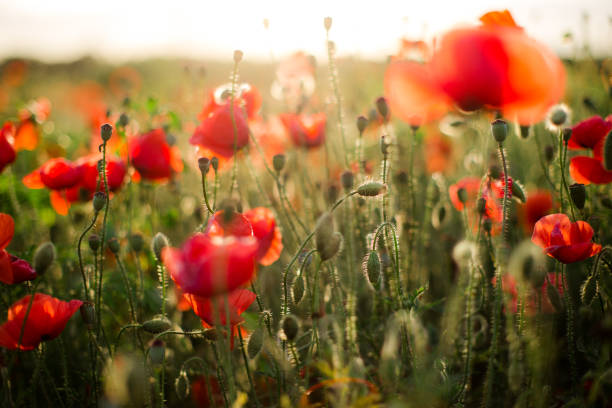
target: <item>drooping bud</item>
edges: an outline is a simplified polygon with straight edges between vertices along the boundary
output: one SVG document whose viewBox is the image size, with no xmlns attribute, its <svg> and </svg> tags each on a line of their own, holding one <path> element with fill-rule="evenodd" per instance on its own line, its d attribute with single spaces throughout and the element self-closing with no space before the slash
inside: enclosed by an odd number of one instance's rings
<svg viewBox="0 0 612 408">
<path fill-rule="evenodd" d="M 104 142 L 108 141 L 111 137 L 113 129 L 111 125 L 107 123 L 108 124 L 103 124 L 101 127 L 101 137 Z"/>
<path fill-rule="evenodd" d="M 326 30 L 330 30 L 330 29 L 332 25 L 332 18 L 330 17 L 325 17 L 324 20 L 324 26 Z"/>
<path fill-rule="evenodd" d="M 328 211 L 320 216 L 316 224 L 315 237 L 316 247 L 322 260 L 324 261 L 333 257 L 339 250 L 342 236 L 334 231 L 334 224 L 332 216 Z"/>
<path fill-rule="evenodd" d="M 265 332 L 261 327 L 257 327 L 253 332 L 250 337 L 248 341 L 247 348 L 247 353 L 250 359 L 254 359 L 259 353 L 262 349 L 264 340 Z"/>
<path fill-rule="evenodd" d="M 237 65 L 242 60 L 243 56 L 243 52 L 240 50 L 235 50 L 233 56 L 234 61 Z"/>
<path fill-rule="evenodd" d="M 526 196 L 524 188 L 521 183 L 520 184 L 517 180 L 513 180 L 510 184 L 511 190 L 511 196 L 519 200 L 520 202 L 525 203 L 526 201 Z"/>
<path fill-rule="evenodd" d="M 217 172 L 219 164 L 219 159 L 215 156 L 214 155 L 211 159 L 211 165 L 214 171 Z"/>
<path fill-rule="evenodd" d="M 562 136 L 564 144 L 567 145 L 571 137 L 572 133 L 572 129 L 568 127 L 567 127 L 562 130 Z"/>
<path fill-rule="evenodd" d="M 302 276 L 298 275 L 299 276 L 296 276 L 293 282 L 292 288 L 292 292 L 293 300 L 294 304 L 298 304 L 301 300 L 305 292 L 304 280 Z"/>
<path fill-rule="evenodd" d="M 55 251 L 55 246 L 50 242 L 45 242 L 39 246 L 36 250 L 34 254 L 33 261 L 33 265 L 35 272 L 36 270 L 37 275 L 42 276 L 51 265 L 55 259 L 56 254 Z"/>
<path fill-rule="evenodd" d="M 155 365 L 160 365 L 164 363 L 165 357 L 165 343 L 161 340 L 157 338 L 152 344 L 149 350 L 149 356 L 151 363 Z"/>
<path fill-rule="evenodd" d="M 357 119 L 357 128 L 359 132 L 360 135 L 362 135 L 366 128 L 368 124 L 368 119 L 364 116 L 360 115 Z"/>
<path fill-rule="evenodd" d="M 368 279 L 373 285 L 377 285 L 379 282 L 382 274 L 381 273 L 382 268 L 380 258 L 377 251 L 373 250 L 372 249 L 366 257 L 364 264 L 365 268 L 366 275 Z"/>
<path fill-rule="evenodd" d="M 202 175 L 206 175 L 209 171 L 210 165 L 210 159 L 206 157 L 200 157 L 198 160 L 198 166 L 202 174 Z"/>
<path fill-rule="evenodd" d="M 328 187 L 327 194 L 327 198 L 329 203 L 335 203 L 338 197 L 339 189 L 337 185 L 336 184 L 332 184 Z"/>
<path fill-rule="evenodd" d="M 95 252 L 99 249 L 100 243 L 100 239 L 98 235 L 94 234 L 93 234 L 89 236 L 88 241 L 89 246 L 92 251 Z"/>
<path fill-rule="evenodd" d="M 432 210 L 432 214 L 431 221 L 433 227 L 437 230 L 441 228 L 445 223 L 448 218 L 447 217 L 449 211 L 446 202 L 438 202 Z"/>
<path fill-rule="evenodd" d="M 152 319 L 142 323 L 142 329 L 148 333 L 157 334 L 161 333 L 168 330 L 172 327 L 172 323 L 165 317 L 159 316 Z"/>
<path fill-rule="evenodd" d="M 344 189 L 348 190 L 352 189 L 354 181 L 354 175 L 349 169 L 341 174 L 341 183 Z"/>
<path fill-rule="evenodd" d="M 284 317 L 281 325 L 284 335 L 287 340 L 291 342 L 295 340 L 298 334 L 299 330 L 299 321 L 294 315 L 290 314 Z"/>
<path fill-rule="evenodd" d="M 607 134 L 607 135 L 604 140 L 603 153 L 603 158 L 602 162 L 604 169 L 608 171 L 612 171 L 612 131 Z"/>
<path fill-rule="evenodd" d="M 593 299 L 598 291 L 598 281 L 596 273 L 592 273 L 587 279 L 584 283 L 581 289 L 581 300 L 584 305 L 590 305 Z"/>
<path fill-rule="evenodd" d="M 493 179 L 500 179 L 500 178 L 502 175 L 502 171 L 501 167 L 495 164 L 494 164 L 489 167 L 489 173 L 488 171 L 489 176 Z"/>
<path fill-rule="evenodd" d="M 96 320 L 96 315 L 94 306 L 93 302 L 89 301 L 83 301 L 83 303 L 80 307 L 80 313 L 83 320 L 88 329 L 88 330 L 92 330 L 95 326 Z"/>
<path fill-rule="evenodd" d="M 283 154 L 278 154 L 274 155 L 272 160 L 274 169 L 278 173 L 280 173 L 283 169 L 286 163 L 286 156 Z"/>
<path fill-rule="evenodd" d="M 508 131 L 508 126 L 507 122 L 501 119 L 497 119 L 491 123 L 491 130 L 493 135 L 495 139 L 498 143 L 502 143 L 507 137 Z"/>
<path fill-rule="evenodd" d="M 106 195 L 103 191 L 99 191 L 94 194 L 93 200 L 93 204 L 94 210 L 96 213 L 102 210 L 106 204 Z"/>
<path fill-rule="evenodd" d="M 575 183 L 569 186 L 570 196 L 574 204 L 578 209 L 583 210 L 586 200 L 586 189 L 584 185 L 585 184 Z"/>
<path fill-rule="evenodd" d="M 376 101 L 376 106 L 379 113 L 383 120 L 386 120 L 388 113 L 388 105 L 386 99 L 383 97 L 378 97 Z"/>
<path fill-rule="evenodd" d="M 114 255 L 117 255 L 119 253 L 120 249 L 120 245 L 119 240 L 115 237 L 112 238 L 107 241 L 108 247 Z"/>
<path fill-rule="evenodd" d="M 387 190 L 386 184 L 376 181 L 372 181 L 361 184 L 357 189 L 357 193 L 361 196 L 368 197 L 372 197 L 377 196 L 381 194 L 385 194 Z"/>
<path fill-rule="evenodd" d="M 139 233 L 134 233 L 130 235 L 129 240 L 130 247 L 131 247 L 133 251 L 137 252 L 137 253 L 141 251 L 144 245 L 144 243 L 143 236 Z"/>
<path fill-rule="evenodd" d="M 154 237 L 152 241 L 152 249 L 158 261 L 161 261 L 162 257 L 161 259 L 162 250 L 169 245 L 167 237 L 162 233 L 158 232 Z"/>
</svg>

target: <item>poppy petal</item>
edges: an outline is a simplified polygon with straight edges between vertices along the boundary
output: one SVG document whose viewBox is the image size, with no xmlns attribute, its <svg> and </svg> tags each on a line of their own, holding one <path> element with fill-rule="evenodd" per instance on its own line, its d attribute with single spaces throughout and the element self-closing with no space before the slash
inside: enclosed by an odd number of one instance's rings
<svg viewBox="0 0 612 408">
<path fill-rule="evenodd" d="M 15 224 L 13 218 L 9 215 L 4 213 L 0 213 L 0 250 L 4 250 L 8 245 L 12 239 L 14 235 Z"/>
<path fill-rule="evenodd" d="M 607 184 L 612 182 L 612 171 L 605 170 L 600 160 L 585 156 L 579 156 L 571 158 L 569 169 L 571 177 L 578 183 L 581 183 L 587 185 L 591 183 L 598 184 Z"/>
</svg>

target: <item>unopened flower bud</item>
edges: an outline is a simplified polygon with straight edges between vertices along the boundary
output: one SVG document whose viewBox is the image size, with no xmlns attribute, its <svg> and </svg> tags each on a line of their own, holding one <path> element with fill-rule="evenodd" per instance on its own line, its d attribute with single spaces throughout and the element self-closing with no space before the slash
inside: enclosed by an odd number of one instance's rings
<svg viewBox="0 0 612 408">
<path fill-rule="evenodd" d="M 544 155 L 547 162 L 551 162 L 553 160 L 554 156 L 554 147 L 551 145 L 546 145 L 544 149 Z"/>
<path fill-rule="evenodd" d="M 101 137 L 104 142 L 108 141 L 111 137 L 113 129 L 111 125 L 109 124 L 103 124 L 101 127 Z"/>
<path fill-rule="evenodd" d="M 359 132 L 360 136 L 364 132 L 368 124 L 368 120 L 364 115 L 363 117 L 362 115 L 357 118 L 357 128 Z"/>
<path fill-rule="evenodd" d="M 129 122 L 129 117 L 124 113 L 122 113 L 119 118 L 117 124 L 118 126 L 123 127 L 127 126 L 127 125 Z"/>
<path fill-rule="evenodd" d="M 345 171 L 341 174 L 341 181 L 342 185 L 345 190 L 349 190 L 353 187 L 354 181 L 354 174 L 349 170 Z"/>
<path fill-rule="evenodd" d="M 158 232 L 154 237 L 152 241 L 152 248 L 155 255 L 158 261 L 161 261 L 162 257 L 161 259 L 162 250 L 169 245 L 167 237 L 162 233 Z"/>
<path fill-rule="evenodd" d="M 379 113 L 381 117 L 385 120 L 386 120 L 388 113 L 388 105 L 386 99 L 383 97 L 379 97 L 376 101 L 376 106 Z"/>
<path fill-rule="evenodd" d="M 330 30 L 330 29 L 332 25 L 332 18 L 330 17 L 325 17 L 324 20 L 324 26 L 326 30 Z"/>
<path fill-rule="evenodd" d="M 293 300 L 294 304 L 295 304 L 299 303 L 303 296 L 305 291 L 304 280 L 302 276 L 296 276 L 296 277 L 293 282 L 292 287 L 292 292 Z"/>
<path fill-rule="evenodd" d="M 143 248 L 144 244 L 143 236 L 139 233 L 134 233 L 130 235 L 129 239 L 129 243 L 132 250 L 136 252 L 140 252 Z"/>
<path fill-rule="evenodd" d="M 177 393 L 178 399 L 182 401 L 186 400 L 190 393 L 191 384 L 187 374 L 185 371 L 181 371 L 177 377 L 174 384 L 176 395 Z"/>
<path fill-rule="evenodd" d="M 282 154 L 277 154 L 273 156 L 272 163 L 273 161 L 273 166 L 276 172 L 281 172 L 283 169 L 286 163 L 286 157 L 285 155 L 281 153 Z"/>
<path fill-rule="evenodd" d="M 93 302 L 89 301 L 84 301 L 80 308 L 80 313 L 83 320 L 88 329 L 91 330 L 95 327 L 96 319 L 96 315 L 94 306 Z"/>
<path fill-rule="evenodd" d="M 100 243 L 100 239 L 98 235 L 94 234 L 93 234 L 89 236 L 88 241 L 89 246 L 92 251 L 95 252 L 99 249 Z"/>
<path fill-rule="evenodd" d="M 262 348 L 264 339 L 265 332 L 260 326 L 253 331 L 248 341 L 247 348 L 247 353 L 250 359 L 254 359 L 258 355 Z"/>
<path fill-rule="evenodd" d="M 603 158 L 602 162 L 604 169 L 608 171 L 612 171 L 612 131 L 610 131 L 607 135 L 604 140 L 603 153 Z"/>
<path fill-rule="evenodd" d="M 377 251 L 373 250 L 372 249 L 366 257 L 364 264 L 365 264 L 365 269 L 366 275 L 369 281 L 374 285 L 378 284 L 380 280 L 382 267 L 381 268 L 381 263 L 380 258 Z"/>
<path fill-rule="evenodd" d="M 584 185 L 585 184 L 575 183 L 569 186 L 570 196 L 573 202 L 578 209 L 583 210 L 586 200 L 586 189 Z"/>
<path fill-rule="evenodd" d="M 94 194 L 93 200 L 93 204 L 94 210 L 96 213 L 102 210 L 106 204 L 106 195 L 103 191 L 99 191 Z"/>
<path fill-rule="evenodd" d="M 550 117 L 551 122 L 555 125 L 559 126 L 565 123 L 567 119 L 567 113 L 564 108 L 557 107 L 552 113 Z"/>
<path fill-rule="evenodd" d="M 502 176 L 502 172 L 501 168 L 497 165 L 494 164 L 489 167 L 489 176 L 493 179 L 498 179 Z"/>
<path fill-rule="evenodd" d="M 507 122 L 501 119 L 497 119 L 491 123 L 491 130 L 493 135 L 495 139 L 498 143 L 502 143 L 506 139 L 508 132 L 508 127 Z"/>
<path fill-rule="evenodd" d="M 162 316 L 154 318 L 143 323 L 142 324 L 142 329 L 147 332 L 153 334 L 158 334 L 163 332 L 169 330 L 172 326 L 171 322 L 166 318 Z"/>
<path fill-rule="evenodd" d="M 567 127 L 562 130 L 562 136 L 564 144 L 567 145 L 571 137 L 572 133 L 572 129 L 568 127 Z"/>
<path fill-rule="evenodd" d="M 333 184 L 328 187 L 327 192 L 327 196 L 328 202 L 333 203 L 337 200 L 338 196 L 339 189 L 337 185 Z"/>
<path fill-rule="evenodd" d="M 357 193 L 361 196 L 370 197 L 377 196 L 381 194 L 385 194 L 387 190 L 386 184 L 376 181 L 371 181 L 361 184 L 357 189 Z"/>
<path fill-rule="evenodd" d="M 333 217 L 328 211 L 319 217 L 316 225 L 315 236 L 316 247 L 322 260 L 328 260 L 335 256 L 340 250 L 343 238 L 341 234 L 334 231 Z"/>
<path fill-rule="evenodd" d="M 200 157 L 198 160 L 198 166 L 202 174 L 202 175 L 206 175 L 208 173 L 210 166 L 210 159 L 206 157 Z"/>
<path fill-rule="evenodd" d="M 465 205 L 468 199 L 468 194 L 466 189 L 462 187 L 457 190 L 457 197 L 461 203 Z"/>
<path fill-rule="evenodd" d="M 241 61 L 243 57 L 243 52 L 240 50 L 235 50 L 233 56 L 234 61 L 236 64 L 240 62 L 242 62 Z"/>
<path fill-rule="evenodd" d="M 380 144 L 379 142 L 381 153 L 384 155 L 382 156 L 387 156 L 389 152 L 389 148 L 390 144 L 386 135 L 382 135 L 380 139 Z"/>
<path fill-rule="evenodd" d="M 117 238 L 116 237 L 112 237 L 114 238 L 109 239 L 107 243 L 109 248 L 113 254 L 117 255 L 119 253 L 120 249 L 120 244 Z"/>
<path fill-rule="evenodd" d="M 286 339 L 291 342 L 295 340 L 299 331 L 299 321 L 294 315 L 290 314 L 285 316 L 281 324 L 282 329 Z"/>
<path fill-rule="evenodd" d="M 156 339 L 152 344 L 149 350 L 149 357 L 152 364 L 157 365 L 163 364 L 165 357 L 165 344 L 162 340 Z"/>
<path fill-rule="evenodd" d="M 211 159 L 211 165 L 214 171 L 217 172 L 219 164 L 219 159 L 215 156 L 214 155 Z"/>
<path fill-rule="evenodd" d="M 39 246 L 36 250 L 34 254 L 33 261 L 33 265 L 34 269 L 39 276 L 43 275 L 46 271 L 51 265 L 55 259 L 56 254 L 55 251 L 55 246 L 50 242 L 45 242 Z"/>
</svg>

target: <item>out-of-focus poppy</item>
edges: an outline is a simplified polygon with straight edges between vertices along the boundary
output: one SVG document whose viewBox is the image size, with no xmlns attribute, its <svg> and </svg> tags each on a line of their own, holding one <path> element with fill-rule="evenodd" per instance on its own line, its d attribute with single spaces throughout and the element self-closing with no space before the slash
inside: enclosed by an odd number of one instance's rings
<svg viewBox="0 0 612 408">
<path fill-rule="evenodd" d="M 553 313 L 554 309 L 547 294 L 547 288 L 550 281 L 562 296 L 564 291 L 561 275 L 553 273 L 548 273 L 548 277 L 538 289 L 541 295 L 541 311 L 544 313 Z M 505 274 L 502 279 L 502 284 L 503 292 L 508 295 L 512 313 L 518 313 L 518 291 L 516 278 L 510 274 Z M 526 287 L 527 292 L 523 298 L 525 302 L 524 309 L 525 314 L 531 316 L 535 315 L 538 310 L 536 293 L 532 288 Z M 496 277 L 492 277 L 492 284 L 495 285 L 496 281 Z"/>
<path fill-rule="evenodd" d="M 74 164 L 80 168 L 81 178 L 80 186 L 90 192 L 95 194 L 97 186 L 100 191 L 105 191 L 104 180 L 99 180 L 98 163 L 102 156 L 94 154 L 79 158 Z M 123 183 L 126 173 L 126 167 L 124 161 L 116 156 L 106 155 L 106 178 L 108 182 L 108 187 L 109 191 L 115 191 L 119 189 Z"/>
<path fill-rule="evenodd" d="M 299 115 L 286 113 L 279 115 L 280 118 L 290 135 L 295 145 L 301 147 L 312 148 L 317 147 L 323 144 L 325 140 L 326 114 L 324 112 L 308 115 L 303 114 Z"/>
<path fill-rule="evenodd" d="M 28 280 L 32 280 L 36 278 L 37 274 L 28 262 L 9 254 L 5 249 L 13 238 L 14 232 L 14 220 L 9 214 L 0 213 L 0 282 L 7 284 L 16 284 Z"/>
<path fill-rule="evenodd" d="M 314 58 L 305 54 L 306 53 L 300 51 L 293 54 L 280 62 L 276 72 L 276 79 L 272 85 L 271 89 L 271 93 L 273 97 L 286 103 L 291 110 L 298 111 L 313 94 L 316 86 Z"/>
<path fill-rule="evenodd" d="M 211 237 L 222 237 L 226 236 L 245 237 L 253 236 L 253 229 L 249 220 L 245 215 L 237 212 L 226 212 L 223 210 L 216 212 L 210 219 L 206 228 L 205 234 Z"/>
<path fill-rule="evenodd" d="M 232 157 L 236 151 L 247 145 L 249 140 L 249 129 L 246 118 L 241 108 L 235 104 L 232 110 L 230 102 L 216 108 L 206 117 L 196 129 L 189 141 L 192 145 L 201 146 L 211 151 L 217 155 L 227 158 Z"/>
<path fill-rule="evenodd" d="M 187 240 L 181 249 L 166 247 L 162 253 L 163 261 L 173 280 L 184 292 L 200 296 L 209 297 L 217 294 L 229 292 L 249 282 L 255 273 L 257 249 L 258 247 L 256 239 L 252 237 L 211 237 L 204 234 L 198 233 Z"/>
<path fill-rule="evenodd" d="M 587 222 L 579 221 L 572 223 L 567 215 L 560 213 L 545 216 L 536 222 L 532 236 L 532 241 L 537 245 L 543 248 L 546 254 L 566 264 L 580 261 L 595 255 L 601 251 L 602 247 L 598 244 L 594 244 L 591 240 L 594 234 L 592 227 Z"/>
<path fill-rule="evenodd" d="M 262 120 L 252 121 L 250 125 L 253 135 L 259 146 L 263 151 L 265 160 L 270 164 L 275 155 L 285 153 L 289 144 L 286 130 L 280 119 L 276 116 L 268 118 L 266 121 Z M 251 149 L 251 157 L 256 165 L 263 164 L 261 155 L 258 149 Z"/>
<path fill-rule="evenodd" d="M 31 295 L 27 295 L 12 305 L 8 311 L 8 319 L 0 328 L 0 346 L 10 349 L 32 350 L 38 346 L 40 342 L 53 339 L 60 335 L 70 318 L 79 308 L 83 302 L 79 300 L 73 300 L 66 302 L 45 294 L 36 293 L 26 322 L 21 344 L 19 344 L 20 333 L 23 326 Z"/>
<path fill-rule="evenodd" d="M 459 211 L 463 211 L 466 205 L 469 207 L 473 207 L 480 191 L 481 183 L 481 179 L 476 177 L 465 177 L 449 187 L 449 195 L 452 205 Z M 467 198 L 465 201 L 465 206 L 459 196 L 459 189 L 464 189 L 467 194 Z"/>
<path fill-rule="evenodd" d="M 37 189 L 46 187 L 52 190 L 61 190 L 70 188 L 76 186 L 80 181 L 81 176 L 79 167 L 70 161 L 63 158 L 53 158 L 44 163 L 40 168 L 25 176 L 22 181 L 28 188 Z"/>
<path fill-rule="evenodd" d="M 6 122 L 0 130 L 0 174 L 4 169 L 4 168 L 12 163 L 16 160 L 16 151 L 13 145 L 14 139 L 14 135 L 15 129 L 12 123 Z"/>
<path fill-rule="evenodd" d="M 443 172 L 447 171 L 451 163 L 452 149 L 452 144 L 448 138 L 438 133 L 431 134 L 428 134 L 424 141 L 425 147 L 425 157 L 427 172 L 430 173 Z"/>
<path fill-rule="evenodd" d="M 217 407 L 225 405 L 222 391 L 218 380 L 213 376 L 200 376 L 191 381 L 191 393 L 192 399 L 197 406 L 202 408 Z M 210 395 L 208 394 L 210 389 Z"/>
<path fill-rule="evenodd" d="M 612 171 L 607 171 L 603 166 L 601 158 L 596 158 L 584 156 L 576 156 L 571 159 L 569 168 L 571 176 L 576 182 L 587 185 L 591 183 L 598 184 L 607 184 L 612 182 Z"/>
<path fill-rule="evenodd" d="M 261 107 L 262 101 L 262 97 L 258 89 L 252 85 L 247 83 L 237 85 L 234 103 L 239 107 L 245 109 L 248 120 L 255 120 Z M 231 101 L 231 95 L 232 83 L 219 86 L 209 93 L 207 102 L 198 117 L 199 120 L 203 121 L 214 112 L 218 108 L 225 105 Z"/>
<path fill-rule="evenodd" d="M 25 61 L 16 59 L 9 62 L 5 65 L 2 74 L 2 82 L 4 86 L 11 87 L 17 87 L 22 84 L 27 72 L 27 65 Z"/>
<path fill-rule="evenodd" d="M 244 213 L 244 215 L 249 221 L 252 227 L 253 234 L 258 242 L 257 259 L 260 264 L 266 266 L 271 264 L 278 260 L 283 249 L 282 236 L 280 230 L 276 224 L 276 220 L 274 214 L 270 209 L 263 207 L 256 207 Z"/>
<path fill-rule="evenodd" d="M 148 132 L 132 138 L 129 141 L 129 153 L 132 164 L 142 178 L 155 181 L 160 181 L 169 179 L 173 173 L 181 173 L 183 166 L 178 148 L 169 145 L 166 139 L 166 135 L 163 129 L 155 129 Z"/>
<path fill-rule="evenodd" d="M 553 208 L 553 198 L 551 193 L 546 190 L 538 190 L 529 193 L 524 205 L 520 207 L 520 217 L 522 220 L 526 232 L 531 233 L 537 221 L 550 213 Z"/>
<path fill-rule="evenodd" d="M 485 205 L 483 217 L 487 218 L 496 223 L 502 222 L 503 216 L 503 210 L 499 200 L 500 194 L 503 198 L 503 185 L 500 191 L 499 185 L 494 181 L 489 180 L 483 184 L 479 178 L 473 177 L 465 177 L 449 187 L 449 196 L 452 204 L 458 211 L 462 211 L 467 208 L 468 223 L 472 226 L 477 228 L 479 215 L 475 213 L 477 199 L 481 198 L 485 198 Z M 465 204 L 460 198 L 459 193 L 462 188 L 465 192 Z M 492 233 L 495 234 L 500 230 L 495 224 Z"/>
<path fill-rule="evenodd" d="M 233 347 L 233 339 L 240 329 L 244 335 L 247 331 L 240 327 L 240 323 L 244 321 L 241 315 L 253 302 L 257 298 L 254 293 L 245 289 L 236 289 L 227 295 L 229 310 L 226 310 L 224 296 L 217 296 L 213 298 L 204 297 L 186 293 L 186 297 L 190 304 L 194 312 L 202 321 L 202 325 L 206 328 L 212 328 L 217 322 L 222 326 L 226 326 L 228 311 L 229 313 L 229 323 L 231 331 L 230 341 Z M 216 302 L 216 309 L 218 316 L 214 316 L 213 302 Z"/>
<path fill-rule="evenodd" d="M 591 183 L 598 184 L 607 184 L 612 182 L 612 172 L 605 169 L 602 162 L 603 158 L 603 146 L 605 138 L 612 130 L 612 116 L 608 116 L 605 120 L 598 116 L 594 116 L 580 122 L 572 128 L 572 134 L 568 144 L 568 149 L 591 149 L 593 152 L 593 157 L 585 156 L 576 156 L 571 159 L 569 168 L 570 174 L 575 181 L 586 185 Z"/>
</svg>

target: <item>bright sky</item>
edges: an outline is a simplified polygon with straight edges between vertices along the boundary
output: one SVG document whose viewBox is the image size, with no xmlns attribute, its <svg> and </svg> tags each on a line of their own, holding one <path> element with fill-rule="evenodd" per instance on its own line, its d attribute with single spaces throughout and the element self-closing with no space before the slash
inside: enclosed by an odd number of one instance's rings
<svg viewBox="0 0 612 408">
<path fill-rule="evenodd" d="M 381 59 L 396 52 L 399 37 L 406 36 L 413 39 L 427 38 L 459 23 L 475 23 L 478 17 L 486 11 L 509 8 L 518 24 L 523 26 L 529 34 L 547 44 L 561 54 L 572 55 L 576 46 L 562 42 L 562 35 L 571 30 L 578 46 L 587 38 L 594 52 L 600 55 L 612 55 L 612 0 L 394 0 L 357 1 L 353 0 L 235 0 L 231 1 L 189 0 L 107 0 L 101 1 L 79 0 L 0 0 L 0 59 L 11 56 L 28 56 L 50 61 L 73 59 L 88 54 L 116 61 L 153 56 L 170 56 L 231 59 L 233 49 L 242 49 L 246 59 L 266 60 L 273 52 L 277 57 L 300 49 L 320 57 L 325 51 L 323 19 L 326 15 L 334 18 L 330 36 L 335 42 L 339 54 Z M 263 19 L 269 19 L 269 30 L 264 30 Z"/>
</svg>

